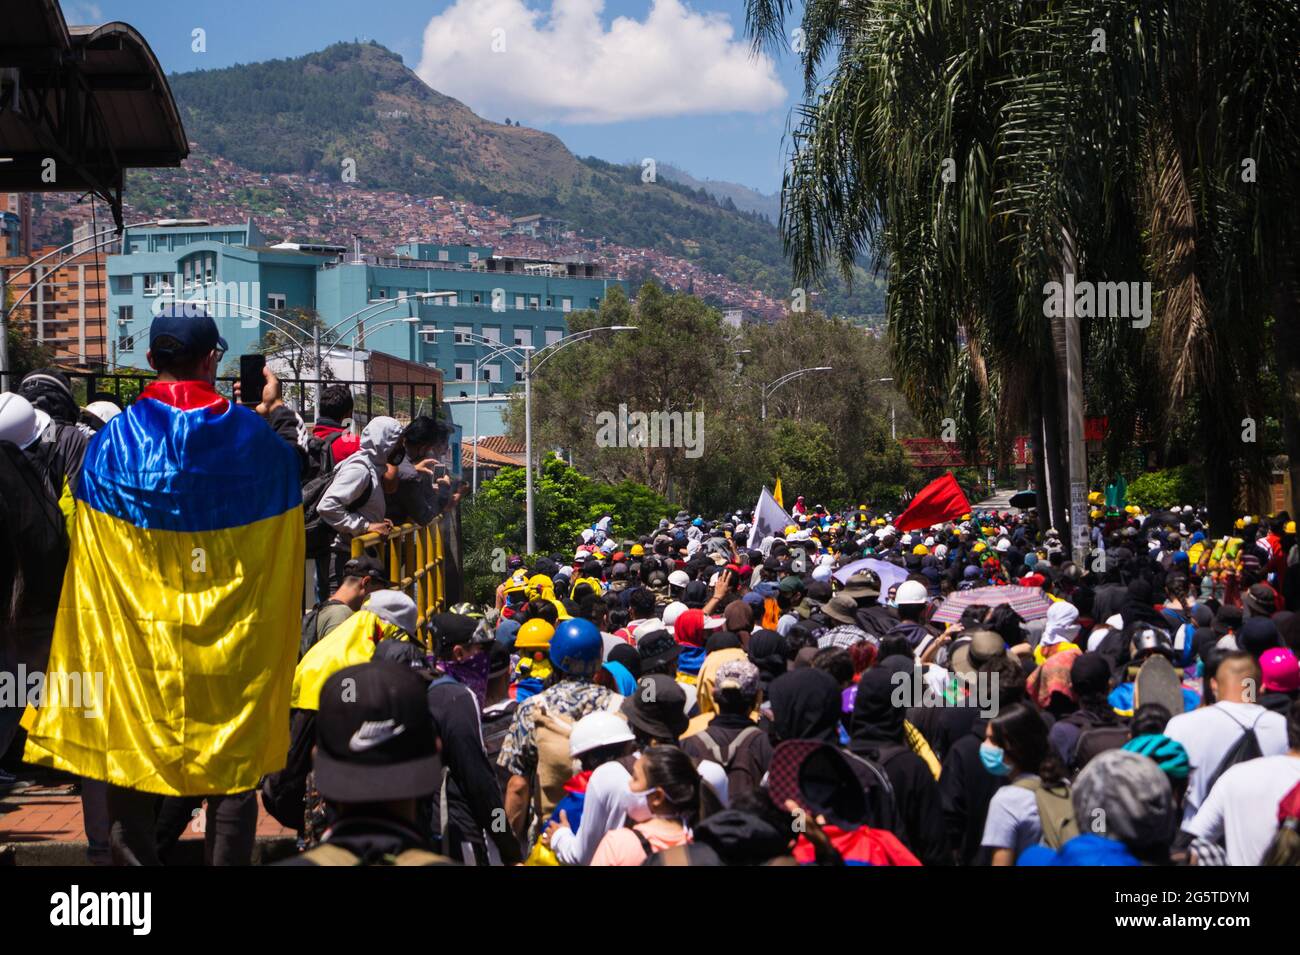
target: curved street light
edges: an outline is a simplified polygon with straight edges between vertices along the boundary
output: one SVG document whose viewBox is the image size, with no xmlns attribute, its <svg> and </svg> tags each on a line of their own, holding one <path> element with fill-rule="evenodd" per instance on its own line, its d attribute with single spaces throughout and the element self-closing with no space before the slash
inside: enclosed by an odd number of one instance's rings
<svg viewBox="0 0 1300 955">
<path fill-rule="evenodd" d="M 761 393 L 761 420 L 766 421 L 767 405 L 767 400 L 774 391 L 791 381 L 811 373 L 826 372 L 834 370 L 831 366 L 818 366 L 798 370 L 790 372 L 760 387 Z"/>
</svg>

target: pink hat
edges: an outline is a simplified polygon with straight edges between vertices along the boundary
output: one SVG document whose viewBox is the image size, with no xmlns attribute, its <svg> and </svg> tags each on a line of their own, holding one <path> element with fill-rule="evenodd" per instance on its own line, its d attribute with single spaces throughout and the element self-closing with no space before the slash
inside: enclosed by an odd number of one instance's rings
<svg viewBox="0 0 1300 955">
<path fill-rule="evenodd" d="M 1289 693 L 1300 689 L 1300 662 L 1290 649 L 1282 648 L 1274 648 L 1266 651 L 1259 659 L 1263 678 L 1263 688 L 1267 691 Z"/>
</svg>

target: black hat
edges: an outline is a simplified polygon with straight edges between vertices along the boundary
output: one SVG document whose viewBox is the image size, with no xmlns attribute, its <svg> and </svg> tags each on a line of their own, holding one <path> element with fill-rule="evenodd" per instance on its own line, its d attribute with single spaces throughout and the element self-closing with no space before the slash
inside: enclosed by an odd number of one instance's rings
<svg viewBox="0 0 1300 955">
<path fill-rule="evenodd" d="M 672 636 L 666 630 L 658 629 L 639 636 L 637 647 L 642 672 L 661 669 L 675 663 L 680 653 L 680 648 Z"/>
<path fill-rule="evenodd" d="M 692 580 L 687 585 L 683 593 L 682 600 L 688 607 L 701 608 L 709 600 L 709 587 L 703 580 Z"/>
<path fill-rule="evenodd" d="M 381 561 L 371 557 L 363 556 L 349 560 L 345 565 L 343 573 L 344 577 L 372 578 L 386 586 L 390 583 L 387 572 Z"/>
<path fill-rule="evenodd" d="M 200 357 L 216 349 L 227 351 L 229 346 L 219 334 L 216 323 L 201 305 L 186 302 L 173 305 L 166 308 L 152 320 L 149 338 L 149 349 L 162 355 L 189 356 Z"/>
<path fill-rule="evenodd" d="M 659 740 L 676 740 L 686 729 L 689 723 L 685 710 L 687 701 L 684 689 L 671 676 L 656 673 L 638 678 L 636 690 L 624 700 L 621 709 L 629 724 L 643 734 Z"/>
<path fill-rule="evenodd" d="M 344 668 L 327 679 L 321 691 L 316 723 L 317 745 L 314 761 L 316 787 L 324 798 L 337 803 L 359 803 L 411 799 L 432 794 L 439 785 L 441 774 L 432 719 L 426 701 L 427 684 L 408 667 L 389 661 L 374 661 Z"/>
<path fill-rule="evenodd" d="M 436 640 L 439 652 L 445 655 L 454 646 L 476 643 L 489 643 L 494 638 L 481 619 L 461 614 L 447 613 L 431 614 L 428 623 L 432 634 Z"/>
</svg>

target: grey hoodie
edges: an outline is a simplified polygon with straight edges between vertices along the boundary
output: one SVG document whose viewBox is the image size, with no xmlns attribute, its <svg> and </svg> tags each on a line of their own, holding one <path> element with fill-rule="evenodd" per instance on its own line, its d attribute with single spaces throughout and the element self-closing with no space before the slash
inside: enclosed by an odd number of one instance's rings
<svg viewBox="0 0 1300 955">
<path fill-rule="evenodd" d="M 387 460 L 403 431 L 402 425 L 392 417 L 380 416 L 371 420 L 362 431 L 359 450 L 344 460 L 335 470 L 333 479 L 317 505 L 317 510 L 323 520 L 338 533 L 334 542 L 335 549 L 346 546 L 348 539 L 367 533 L 368 524 L 385 520 L 386 502 L 381 480 L 387 466 Z M 360 507 L 355 503 L 365 494 L 367 487 L 370 495 Z"/>
</svg>

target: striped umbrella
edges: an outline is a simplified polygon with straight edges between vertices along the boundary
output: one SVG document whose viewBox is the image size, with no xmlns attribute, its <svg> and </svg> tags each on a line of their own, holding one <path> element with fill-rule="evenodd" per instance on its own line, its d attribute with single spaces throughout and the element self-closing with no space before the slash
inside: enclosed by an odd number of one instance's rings
<svg viewBox="0 0 1300 955">
<path fill-rule="evenodd" d="M 986 586 L 951 593 L 932 617 L 933 621 L 943 623 L 958 623 L 965 608 L 977 604 L 992 606 L 1008 604 L 1027 622 L 1045 618 L 1051 603 L 1042 590 L 1034 587 L 1012 586 Z"/>
</svg>

